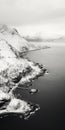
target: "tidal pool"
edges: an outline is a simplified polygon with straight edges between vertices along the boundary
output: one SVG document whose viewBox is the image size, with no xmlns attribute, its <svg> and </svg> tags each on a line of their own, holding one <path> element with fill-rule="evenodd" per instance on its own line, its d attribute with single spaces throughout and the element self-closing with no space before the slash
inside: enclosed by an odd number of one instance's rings
<svg viewBox="0 0 65 130">
<path fill-rule="evenodd" d="M 1 122 L 1 127 L 7 129 L 16 129 L 33 130 L 39 129 L 40 130 L 42 129 L 47 130 L 57 130 L 59 129 L 64 130 L 65 128 L 65 114 L 64 116 L 65 110 L 65 47 L 59 46 L 52 46 L 52 47 L 48 49 L 29 52 L 27 56 L 26 57 L 32 61 L 37 62 L 41 64 L 46 67 L 48 72 L 45 75 L 41 77 L 37 80 L 37 79 L 33 82 L 32 86 L 31 86 L 27 89 L 21 88 L 17 88 L 14 93 L 16 97 L 20 97 L 19 98 L 33 103 L 38 104 L 40 105 L 40 109 L 35 115 L 31 117 L 27 120 L 24 120 L 18 116 L 19 115 L 13 117 L 13 115 L 12 114 L 6 117 L 2 118 L 0 122 Z M 32 94 L 29 93 L 30 89 L 37 89 L 39 90 L 38 93 Z"/>
</svg>

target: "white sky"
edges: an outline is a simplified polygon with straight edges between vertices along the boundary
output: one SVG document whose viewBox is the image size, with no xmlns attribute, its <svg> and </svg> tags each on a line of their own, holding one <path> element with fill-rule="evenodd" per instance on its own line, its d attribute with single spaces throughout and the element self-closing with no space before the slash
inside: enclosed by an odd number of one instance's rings
<svg viewBox="0 0 65 130">
<path fill-rule="evenodd" d="M 4 23 L 2 22 L 13 24 L 33 24 L 42 23 L 46 22 L 51 21 L 54 19 L 56 19 L 61 18 L 61 19 L 65 18 L 65 0 L 0 0 L 0 24 L 1 22 Z"/>
<path fill-rule="evenodd" d="M 45 25 L 44 27 L 44 31 L 46 26 L 48 29 L 47 28 L 47 33 L 49 28 L 51 31 L 52 32 L 56 30 L 57 30 L 56 32 L 60 31 L 64 33 L 65 31 L 65 0 L 0 0 L 0 21 L 1 25 L 3 23 L 19 26 L 22 25 L 22 26 L 26 25 L 24 26 L 37 25 L 35 26 L 40 25 Z M 25 31 L 25 29 L 22 30 Z M 28 28 L 27 31 L 29 31 Z"/>
</svg>

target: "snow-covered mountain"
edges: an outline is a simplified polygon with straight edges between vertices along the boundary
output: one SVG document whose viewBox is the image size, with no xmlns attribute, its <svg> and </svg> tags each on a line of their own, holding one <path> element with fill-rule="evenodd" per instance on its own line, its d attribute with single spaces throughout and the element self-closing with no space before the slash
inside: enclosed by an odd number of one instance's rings
<svg viewBox="0 0 65 130">
<path fill-rule="evenodd" d="M 6 42 L 8 44 L 16 51 L 19 53 L 23 52 L 29 49 L 29 47 L 28 43 L 18 32 L 15 28 L 9 27 L 5 25 L 0 25 L 0 41 L 2 41 L 2 40 Z"/>
<path fill-rule="evenodd" d="M 40 35 L 36 36 L 38 35 L 30 36 L 28 35 L 24 37 L 28 42 L 65 42 L 65 36 L 56 36 L 49 38 L 44 38 L 44 36 L 42 37 L 41 35 L 39 36 Z"/>
<path fill-rule="evenodd" d="M 30 44 L 21 36 L 20 35 L 16 29 L 9 27 L 5 25 L 0 25 L 0 115 L 5 113 L 20 113 L 24 115 L 24 117 L 27 116 L 27 112 L 29 117 L 31 115 L 31 111 L 33 113 L 39 109 L 39 106 L 37 105 L 32 104 L 32 108 L 31 105 L 31 104 L 23 100 L 16 98 L 13 92 L 17 87 L 24 87 L 24 86 L 28 88 L 32 82 L 37 76 L 37 78 L 41 75 L 45 73 L 46 69 L 42 69 L 44 68 L 42 66 L 31 61 L 27 59 L 26 59 L 22 57 L 24 56 L 20 56 L 20 52 L 23 55 L 24 51 L 25 51 L 29 50 L 33 48 L 35 49 L 35 45 L 34 47 L 29 46 Z"/>
</svg>

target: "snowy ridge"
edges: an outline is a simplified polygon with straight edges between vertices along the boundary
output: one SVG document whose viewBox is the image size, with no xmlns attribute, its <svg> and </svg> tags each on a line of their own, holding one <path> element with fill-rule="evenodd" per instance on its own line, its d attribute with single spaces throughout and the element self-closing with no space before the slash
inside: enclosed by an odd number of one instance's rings
<svg viewBox="0 0 65 130">
<path fill-rule="evenodd" d="M 23 38 L 21 37 L 23 36 L 20 36 L 17 30 L 13 28 L 9 27 L 8 27 L 5 25 L 0 25 L 0 40 L 6 40 L 4 41 L 8 42 L 8 44 L 12 46 L 14 48 L 20 53 L 25 51 L 28 50 L 29 46 L 27 41 Z"/>
<path fill-rule="evenodd" d="M 24 54 L 24 49 L 28 48 L 28 44 L 26 40 L 25 40 L 20 36 L 16 30 L 14 30 L 14 35 L 12 35 L 13 29 L 8 28 L 8 27 L 3 25 L 2 28 L 0 25 L 0 114 L 11 113 L 20 113 L 24 115 L 24 119 L 25 118 L 26 118 L 25 116 L 29 116 L 32 114 L 30 113 L 35 113 L 35 111 L 39 109 L 39 105 L 35 105 L 31 103 L 31 104 L 24 101 L 20 99 L 15 98 L 13 91 L 18 87 L 26 87 L 30 86 L 30 85 L 34 79 L 39 77 L 41 75 L 45 73 L 46 69 L 43 69 L 43 67 L 41 65 L 34 63 L 29 60 L 24 58 L 23 56 L 21 57 L 20 58 L 20 53 Z"/>
</svg>

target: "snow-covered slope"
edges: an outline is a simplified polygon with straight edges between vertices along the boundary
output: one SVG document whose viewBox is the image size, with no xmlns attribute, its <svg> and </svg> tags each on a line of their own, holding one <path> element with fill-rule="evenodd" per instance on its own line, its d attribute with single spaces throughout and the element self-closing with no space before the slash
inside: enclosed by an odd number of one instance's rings
<svg viewBox="0 0 65 130">
<path fill-rule="evenodd" d="M 29 40 L 25 38 L 27 37 L 22 37 L 19 33 L 15 28 L 9 27 L 5 25 L 0 25 L 0 41 L 5 40 L 14 51 L 18 53 L 17 54 L 18 56 L 22 56 L 23 55 L 23 51 L 24 53 L 29 51 L 32 50 L 40 49 L 45 48 L 43 49 L 47 48 L 47 45 L 44 45 L 43 42 L 41 43 L 40 44 L 41 40 L 40 42 L 41 39 L 37 37 L 35 38 L 37 39 L 31 40 L 33 39 L 32 37 L 30 41 L 30 38 Z"/>
<path fill-rule="evenodd" d="M 24 115 L 25 116 L 31 116 L 29 115 L 39 109 L 39 106 L 37 105 L 33 106 L 35 105 L 26 102 L 20 99 L 18 99 L 14 96 L 13 91 L 18 87 L 29 87 L 33 80 L 37 77 L 37 78 L 42 74 L 44 74 L 46 70 L 41 66 L 38 64 L 34 63 L 29 60 L 22 57 L 20 57 L 20 53 L 24 54 L 23 53 L 25 49 L 26 52 L 29 48 L 28 42 L 23 38 L 20 36 L 16 29 L 11 29 L 13 28 L 8 27 L 5 25 L 0 25 L 0 114 L 9 113 L 20 113 Z"/>
<path fill-rule="evenodd" d="M 17 30 L 11 27 L 9 27 L 5 25 L 0 25 L 0 39 L 1 41 L 4 40 L 11 46 L 15 49 L 14 50 L 18 51 L 20 53 L 28 50 L 29 48 L 28 42 L 21 36 L 19 34 Z"/>
</svg>

